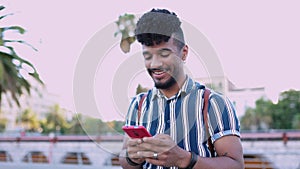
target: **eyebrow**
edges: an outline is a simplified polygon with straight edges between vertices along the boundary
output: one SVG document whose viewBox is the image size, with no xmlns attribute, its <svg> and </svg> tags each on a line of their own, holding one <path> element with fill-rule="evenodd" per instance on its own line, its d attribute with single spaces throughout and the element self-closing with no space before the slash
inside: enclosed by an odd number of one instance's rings
<svg viewBox="0 0 300 169">
<path fill-rule="evenodd" d="M 161 49 L 160 49 L 156 52 L 159 52 L 157 53 L 165 51 L 174 52 L 170 49 L 168 48 L 163 48 Z M 148 54 L 152 54 L 148 51 L 143 51 L 142 53 L 143 55 Z"/>
<path fill-rule="evenodd" d="M 167 51 L 173 52 L 171 49 L 167 48 L 163 48 L 159 50 L 158 51 L 158 52 Z"/>
<path fill-rule="evenodd" d="M 151 53 L 147 51 L 143 51 L 142 53 L 143 55 L 148 54 L 149 54 Z"/>
</svg>

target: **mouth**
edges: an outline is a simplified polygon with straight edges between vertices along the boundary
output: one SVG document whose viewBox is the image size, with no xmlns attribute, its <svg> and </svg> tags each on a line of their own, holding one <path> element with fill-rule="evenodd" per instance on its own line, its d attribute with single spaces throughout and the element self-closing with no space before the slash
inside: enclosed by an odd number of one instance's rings
<svg viewBox="0 0 300 169">
<path fill-rule="evenodd" d="M 167 70 L 163 69 L 150 69 L 148 70 L 151 75 L 154 79 L 160 80 L 164 78 L 168 75 Z"/>
</svg>

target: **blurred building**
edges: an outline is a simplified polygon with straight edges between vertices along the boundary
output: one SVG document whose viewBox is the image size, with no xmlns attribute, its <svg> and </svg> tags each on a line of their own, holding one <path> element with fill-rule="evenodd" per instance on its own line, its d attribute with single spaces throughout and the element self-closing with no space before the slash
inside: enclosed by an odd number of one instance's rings
<svg viewBox="0 0 300 169">
<path fill-rule="evenodd" d="M 25 109 L 30 109 L 37 114 L 38 118 L 43 118 L 49 112 L 49 108 L 54 105 L 57 104 L 58 96 L 48 93 L 48 92 L 45 87 L 40 86 L 38 87 L 32 88 L 29 96 L 25 91 L 24 94 L 19 98 L 20 106 L 19 108 L 15 102 L 14 102 L 10 96 L 4 96 L 2 100 L 2 105 L 1 110 L 4 115 L 4 116 L 8 121 L 6 128 L 7 131 L 14 130 L 19 130 L 23 127 L 21 126 L 17 126 L 16 121 L 17 117 L 20 116 Z"/>
<path fill-rule="evenodd" d="M 224 76 L 220 77 L 197 78 L 196 77 L 196 81 L 202 83 L 218 92 L 219 92 L 227 96 L 232 101 L 235 106 L 237 111 L 237 115 L 240 117 L 243 116 L 248 106 L 254 108 L 255 106 L 255 101 L 262 97 L 266 97 L 265 88 L 263 87 L 240 88 L 239 88 L 232 83 L 228 78 Z"/>
</svg>

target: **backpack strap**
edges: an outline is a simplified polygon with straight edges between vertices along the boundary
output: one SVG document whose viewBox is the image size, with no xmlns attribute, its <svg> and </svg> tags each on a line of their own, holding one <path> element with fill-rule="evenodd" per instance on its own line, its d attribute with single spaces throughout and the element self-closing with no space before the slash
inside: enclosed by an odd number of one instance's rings
<svg viewBox="0 0 300 169">
<path fill-rule="evenodd" d="M 145 99 L 147 96 L 147 94 L 144 94 L 141 98 L 138 105 L 138 125 L 140 125 L 140 118 L 141 114 L 142 104 Z"/>
<path fill-rule="evenodd" d="M 205 88 L 204 91 L 204 101 L 203 112 L 202 110 L 205 125 L 207 136 L 208 146 L 208 150 L 209 148 L 212 157 L 216 156 L 215 155 L 215 152 L 214 147 L 211 140 L 211 136 L 209 134 L 208 117 L 208 108 L 209 96 L 211 92 L 209 89 Z"/>
</svg>

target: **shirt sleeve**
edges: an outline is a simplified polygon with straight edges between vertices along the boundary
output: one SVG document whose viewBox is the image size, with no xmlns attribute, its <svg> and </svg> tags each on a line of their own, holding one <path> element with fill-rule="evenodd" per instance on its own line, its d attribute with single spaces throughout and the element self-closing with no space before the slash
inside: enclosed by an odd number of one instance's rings
<svg viewBox="0 0 300 169">
<path fill-rule="evenodd" d="M 240 137 L 240 123 L 238 117 L 237 117 L 235 108 L 232 103 L 227 97 L 217 93 L 213 92 L 212 92 L 209 98 L 209 103 L 208 108 L 209 112 L 208 115 L 208 119 L 209 131 L 213 142 L 220 138 L 224 136 L 231 135 L 235 135 L 239 137 Z"/>
</svg>

